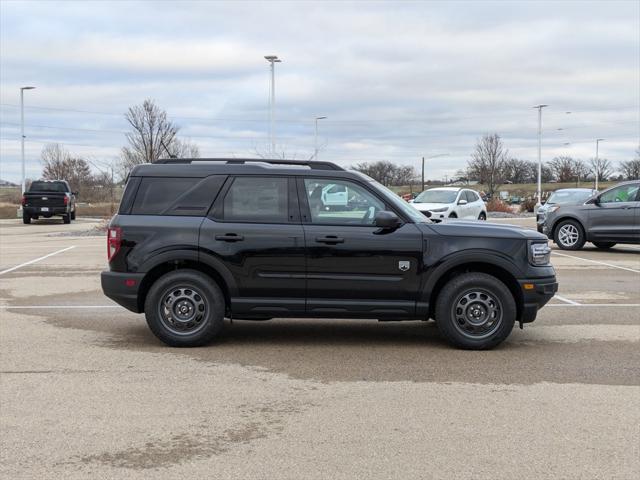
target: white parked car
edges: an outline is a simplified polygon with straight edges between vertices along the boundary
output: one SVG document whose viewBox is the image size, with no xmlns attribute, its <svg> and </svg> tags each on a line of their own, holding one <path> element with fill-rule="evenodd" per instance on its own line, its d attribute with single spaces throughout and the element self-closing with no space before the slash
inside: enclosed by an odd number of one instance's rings
<svg viewBox="0 0 640 480">
<path fill-rule="evenodd" d="M 487 216 L 485 203 L 483 202 L 478 193 L 473 190 L 455 187 L 441 187 L 426 190 L 420 194 L 413 200 L 412 205 L 433 221 L 438 222 L 448 218 L 469 219 L 486 220 Z"/>
</svg>

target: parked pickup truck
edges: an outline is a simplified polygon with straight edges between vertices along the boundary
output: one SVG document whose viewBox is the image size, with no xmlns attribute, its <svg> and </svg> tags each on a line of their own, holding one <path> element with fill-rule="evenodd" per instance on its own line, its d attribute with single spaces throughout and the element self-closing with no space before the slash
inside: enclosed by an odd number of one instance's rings
<svg viewBox="0 0 640 480">
<path fill-rule="evenodd" d="M 76 192 L 72 192 L 67 181 L 61 180 L 53 181 L 34 181 L 31 185 L 28 191 L 23 194 L 22 201 L 23 223 L 28 224 L 34 219 L 39 219 L 40 217 L 49 218 L 53 216 L 62 216 L 64 224 L 68 224 L 75 219 L 76 209 Z"/>
</svg>

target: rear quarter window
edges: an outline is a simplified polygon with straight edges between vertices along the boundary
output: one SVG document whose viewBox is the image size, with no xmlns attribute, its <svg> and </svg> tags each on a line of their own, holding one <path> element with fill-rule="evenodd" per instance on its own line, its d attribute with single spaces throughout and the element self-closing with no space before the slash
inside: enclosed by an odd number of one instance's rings
<svg viewBox="0 0 640 480">
<path fill-rule="evenodd" d="M 141 180 L 131 211 L 132 215 L 168 215 L 191 216 L 204 216 L 217 195 L 226 176 L 214 175 L 204 178 L 146 177 Z"/>
</svg>

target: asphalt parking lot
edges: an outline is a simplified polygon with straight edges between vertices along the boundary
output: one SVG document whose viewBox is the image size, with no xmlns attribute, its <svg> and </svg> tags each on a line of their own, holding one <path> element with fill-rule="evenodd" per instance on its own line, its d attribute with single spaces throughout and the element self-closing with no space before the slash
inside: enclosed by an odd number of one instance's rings
<svg viewBox="0 0 640 480">
<path fill-rule="evenodd" d="M 161 345 L 149 331 L 143 316 L 130 313 L 101 296 L 99 274 L 106 262 L 104 237 L 80 235 L 97 224 L 87 219 L 63 226 L 60 221 L 40 222 L 27 226 L 12 220 L 0 220 L 0 264 L 1 478 L 262 478 L 267 479 L 352 478 L 590 478 L 627 479 L 640 477 L 640 246 L 620 246 L 607 253 L 590 247 L 578 252 L 553 251 L 560 286 L 559 295 L 541 311 L 537 321 L 514 333 L 501 347 L 487 353 L 453 350 L 440 340 L 433 322 L 380 323 L 375 321 L 277 320 L 266 322 L 234 322 L 215 345 L 194 349 L 172 349 Z M 508 221 L 531 227 L 533 219 Z"/>
</svg>

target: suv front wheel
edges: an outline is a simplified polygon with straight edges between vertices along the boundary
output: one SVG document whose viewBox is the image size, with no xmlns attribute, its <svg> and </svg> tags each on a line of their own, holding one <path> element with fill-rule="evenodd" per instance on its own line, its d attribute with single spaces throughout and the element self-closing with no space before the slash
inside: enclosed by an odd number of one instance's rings
<svg viewBox="0 0 640 480">
<path fill-rule="evenodd" d="M 514 326 L 516 315 L 516 305 L 512 293 L 498 278 L 487 274 L 474 272 L 462 274 L 449 281 L 440 292 L 436 303 L 435 318 L 437 326 L 442 336 L 451 344 L 459 348 L 477 350 L 491 349 L 499 344 L 508 337 Z"/>
<path fill-rule="evenodd" d="M 145 301 L 145 314 L 148 325 L 154 334 L 166 344 L 175 347 L 192 347 L 205 345 L 211 341 L 220 333 L 224 324 L 225 302 L 224 296 L 216 283 L 209 277 L 200 272 L 188 269 L 169 272 L 157 280 L 151 287 Z"/>
<path fill-rule="evenodd" d="M 586 240 L 584 231 L 580 223 L 574 220 L 565 220 L 560 222 L 556 228 L 554 234 L 554 241 L 562 250 L 578 250 L 582 248 Z"/>
</svg>

